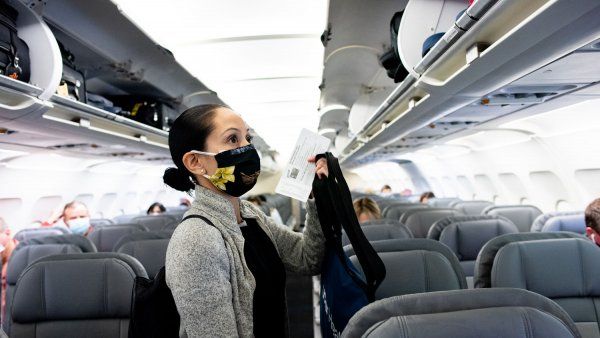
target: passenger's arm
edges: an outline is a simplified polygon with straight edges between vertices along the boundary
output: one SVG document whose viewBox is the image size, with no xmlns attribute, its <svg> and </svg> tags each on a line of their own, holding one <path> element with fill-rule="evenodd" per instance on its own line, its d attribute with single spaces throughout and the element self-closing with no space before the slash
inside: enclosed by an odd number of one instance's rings
<svg viewBox="0 0 600 338">
<path fill-rule="evenodd" d="M 315 275 L 320 273 L 320 270 L 325 248 L 325 241 L 318 218 L 317 213 L 316 206 L 313 200 L 309 200 L 306 207 L 307 211 L 306 225 L 303 233 L 296 233 L 285 227 L 278 226 L 270 217 L 265 217 L 266 223 L 272 234 L 282 260 L 287 270 L 308 275 Z"/>
<path fill-rule="evenodd" d="M 230 281 L 230 268 L 224 241 L 219 231 L 207 224 L 200 225 L 194 224 L 175 234 L 171 240 L 167 254 L 166 269 L 167 282 L 171 290 L 184 327 L 188 337 L 231 337 L 238 336 L 237 327 L 232 302 L 232 289 Z"/>
</svg>

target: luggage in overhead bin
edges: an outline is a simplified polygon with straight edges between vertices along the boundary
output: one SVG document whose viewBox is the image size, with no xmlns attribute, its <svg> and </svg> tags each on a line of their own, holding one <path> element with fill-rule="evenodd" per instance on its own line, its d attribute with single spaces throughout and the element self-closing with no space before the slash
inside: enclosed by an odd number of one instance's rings
<svg viewBox="0 0 600 338">
<path fill-rule="evenodd" d="M 76 68 L 74 55 L 59 42 L 59 46 L 63 62 L 63 70 L 61 80 L 57 92 L 58 95 L 72 99 L 87 104 L 85 80 L 84 74 Z"/>
<path fill-rule="evenodd" d="M 391 46 L 384 54 L 379 57 L 379 60 L 382 65 L 387 71 L 387 75 L 397 83 L 401 81 L 408 75 L 408 71 L 404 67 L 401 61 L 399 54 L 397 42 L 398 38 L 398 32 L 403 13 L 403 11 L 394 14 L 390 23 Z"/>
<path fill-rule="evenodd" d="M 131 119 L 153 127 L 164 130 L 168 130 L 168 126 L 166 112 L 167 108 L 165 104 L 156 99 L 147 97 L 135 96 L 121 96 L 117 97 L 110 97 L 109 99 L 117 106 L 122 108 L 120 115 L 127 117 Z"/>
<path fill-rule="evenodd" d="M 23 40 L 18 37 L 16 22 L 18 16 L 18 12 L 3 0 L 0 0 L 0 74 L 25 82 L 29 82 L 30 78 L 30 66 L 29 47 Z"/>
</svg>

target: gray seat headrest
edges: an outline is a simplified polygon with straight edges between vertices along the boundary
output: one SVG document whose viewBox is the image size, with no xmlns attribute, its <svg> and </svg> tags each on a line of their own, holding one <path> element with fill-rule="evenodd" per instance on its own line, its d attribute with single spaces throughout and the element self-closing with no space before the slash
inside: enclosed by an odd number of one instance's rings
<svg viewBox="0 0 600 338">
<path fill-rule="evenodd" d="M 386 218 L 381 218 L 383 219 L 375 219 L 359 223 L 362 226 L 381 225 L 389 225 L 398 226 L 403 224 L 398 221 L 398 220 Z"/>
<path fill-rule="evenodd" d="M 444 337 L 553 337 L 581 337 L 575 325 L 567 313 L 555 303 L 545 297 L 526 290 L 498 288 L 496 289 L 479 289 L 444 291 L 393 297 L 373 302 L 362 309 L 353 316 L 343 332 L 342 337 Z"/>
<path fill-rule="evenodd" d="M 166 227 L 171 225 L 173 223 L 178 223 L 178 219 L 176 217 L 166 214 L 161 214 L 159 215 L 155 215 L 139 216 L 132 219 L 131 222 L 143 225 L 150 231 L 159 231 Z"/>
<path fill-rule="evenodd" d="M 519 232 L 515 225 L 506 219 L 502 218 L 490 218 L 486 219 L 457 220 L 443 228 L 439 238 L 440 242 L 448 246 L 457 256 L 460 261 L 475 260 L 480 250 L 489 240 L 500 235 Z"/>
<path fill-rule="evenodd" d="M 451 207 L 451 204 L 462 201 L 461 200 L 461 199 L 453 197 L 453 198 L 429 198 L 427 204 L 435 208 L 447 208 Z"/>
<path fill-rule="evenodd" d="M 532 205 L 505 205 L 501 206 L 491 206 L 485 209 L 481 214 L 488 215 L 504 216 L 509 219 L 516 225 L 520 232 L 529 232 L 535 219 L 542 214 L 540 209 Z"/>
<path fill-rule="evenodd" d="M 124 245 L 128 243 L 137 241 L 146 240 L 155 240 L 170 239 L 173 233 L 172 231 L 162 231 L 158 232 L 152 231 L 148 231 L 146 232 L 135 232 L 124 236 L 114 245 L 114 250 L 117 251 Z"/>
<path fill-rule="evenodd" d="M 541 231 L 543 232 L 566 231 L 574 232 L 580 234 L 586 234 L 586 230 L 585 217 L 583 213 L 579 214 L 569 215 L 559 215 L 551 218 L 546 222 Z"/>
<path fill-rule="evenodd" d="M 93 227 L 98 227 L 115 224 L 112 220 L 99 218 L 100 219 L 90 219 L 90 225 Z"/>
<path fill-rule="evenodd" d="M 125 255 L 110 253 L 89 253 L 49 256 L 41 259 L 31 265 L 22 273 L 16 288 L 12 310 L 13 328 L 16 323 L 23 324 L 54 321 L 82 320 L 115 318 L 128 318 L 130 314 L 132 294 L 135 276 L 148 277 L 140 263 L 133 258 Z"/>
<path fill-rule="evenodd" d="M 460 211 L 466 215 L 481 215 L 482 211 L 488 207 L 495 205 L 491 202 L 487 201 L 460 201 L 452 204 L 451 207 Z"/>
<path fill-rule="evenodd" d="M 147 227 L 146 229 L 145 226 L 138 224 L 123 224 L 121 225 L 105 226 L 93 230 L 88 236 L 88 237 L 96 246 L 99 252 L 109 252 L 113 251 L 115 244 L 123 237 L 130 234 L 138 232 L 147 231 Z"/>
<path fill-rule="evenodd" d="M 546 233 L 533 232 L 529 233 L 508 234 L 499 236 L 486 243 L 480 251 L 475 263 L 474 278 L 474 286 L 477 288 L 487 288 L 491 287 L 491 274 L 494 260 L 498 251 L 507 244 L 515 242 L 550 239 L 569 238 L 580 238 L 587 239 L 583 236 L 570 232 L 550 232 Z"/>
<path fill-rule="evenodd" d="M 10 258 L 6 273 L 7 283 L 10 285 L 16 285 L 18 279 L 20 275 L 30 264 L 39 259 L 47 256 L 61 254 L 82 253 L 81 247 L 71 244 L 40 244 L 38 245 L 31 245 L 23 246 L 19 245 L 13 252 Z"/>
<path fill-rule="evenodd" d="M 390 219 L 399 220 L 403 213 L 408 210 L 415 209 L 424 209 L 430 207 L 424 204 L 408 203 L 396 203 L 385 207 L 382 211 L 382 216 Z"/>
<path fill-rule="evenodd" d="M 53 236 L 67 234 L 70 232 L 66 228 L 58 227 L 47 227 L 45 228 L 37 228 L 25 229 L 21 230 L 15 234 L 14 239 L 20 242 L 35 238 L 49 236 Z"/>
<path fill-rule="evenodd" d="M 121 243 L 119 247 L 115 246 L 115 250 L 120 253 L 132 256 L 138 260 L 144 267 L 150 278 L 154 278 L 161 268 L 165 265 L 166 253 L 170 239 L 170 237 L 165 237 L 161 238 L 151 238 L 132 240 Z"/>
<path fill-rule="evenodd" d="M 492 272 L 491 281 L 492 287 L 512 287 L 523 288 L 551 298 L 581 297 L 600 296 L 600 251 L 595 244 L 588 240 L 577 238 L 563 238 L 509 243 L 500 249 L 496 255 Z"/>
<path fill-rule="evenodd" d="M 509 220 L 505 218 L 500 216 L 482 215 L 468 215 L 466 216 L 452 216 L 441 219 L 434 223 L 429 230 L 426 238 L 437 240 L 439 240 L 441 234 L 444 229 L 451 224 L 455 223 L 476 221 L 499 220 L 512 224 Z"/>
<path fill-rule="evenodd" d="M 412 233 L 405 226 L 401 225 L 397 226 L 389 225 L 373 225 L 371 226 L 363 227 L 361 228 L 366 237 L 370 241 L 375 241 L 392 239 L 413 238 Z M 349 238 L 347 236 L 345 232 L 342 232 L 342 245 L 344 246 L 350 244 Z"/>
<path fill-rule="evenodd" d="M 540 232 L 547 221 L 556 216 L 580 215 L 583 215 L 583 211 L 569 211 L 565 212 L 553 212 L 545 213 L 540 215 L 535 219 L 533 223 L 530 231 L 533 232 Z"/>
<path fill-rule="evenodd" d="M 22 242 L 18 244 L 17 248 L 24 246 L 46 244 L 69 244 L 77 246 L 80 248 L 81 252 L 97 252 L 97 248 L 91 240 L 81 235 L 71 234 L 66 235 L 51 236 L 32 238 Z"/>
<path fill-rule="evenodd" d="M 400 220 L 412 231 L 414 238 L 425 238 L 432 225 L 439 220 L 447 217 L 463 215 L 459 211 L 452 209 L 446 209 L 431 208 L 427 209 L 408 210 L 403 216 L 404 221 Z"/>
<path fill-rule="evenodd" d="M 436 253 L 443 256 L 444 260 L 449 263 L 455 277 L 458 281 L 459 288 L 466 288 L 467 286 L 465 275 L 455 254 L 445 245 L 433 240 L 416 238 L 412 239 L 395 239 L 370 242 L 375 251 L 380 255 L 387 253 L 405 252 L 414 251 L 423 251 Z M 348 257 L 354 256 L 354 250 L 350 245 L 344 246 L 344 251 Z M 391 269 L 396 267 L 390 267 L 386 269 L 389 275 Z M 359 268 L 360 268 L 360 264 L 354 264 Z M 422 259 L 419 264 L 423 264 Z M 434 275 L 428 277 L 435 277 L 435 273 Z"/>
</svg>

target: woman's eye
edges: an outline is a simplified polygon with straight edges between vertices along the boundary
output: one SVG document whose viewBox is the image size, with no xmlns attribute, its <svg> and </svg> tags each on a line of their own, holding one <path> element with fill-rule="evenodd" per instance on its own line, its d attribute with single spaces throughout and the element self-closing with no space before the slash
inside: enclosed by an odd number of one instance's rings
<svg viewBox="0 0 600 338">
<path fill-rule="evenodd" d="M 232 143 L 238 143 L 238 139 L 237 136 L 233 135 L 234 136 L 231 136 L 229 141 Z"/>
<path fill-rule="evenodd" d="M 252 143 L 254 137 L 250 135 L 249 134 L 246 138 L 246 139 L 248 143 Z"/>
</svg>

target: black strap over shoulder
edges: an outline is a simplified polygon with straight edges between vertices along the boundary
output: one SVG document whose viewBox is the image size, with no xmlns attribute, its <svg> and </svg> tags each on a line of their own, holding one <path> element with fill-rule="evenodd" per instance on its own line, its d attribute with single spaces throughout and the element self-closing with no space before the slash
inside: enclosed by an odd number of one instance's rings
<svg viewBox="0 0 600 338">
<path fill-rule="evenodd" d="M 325 158 L 328 164 L 329 176 L 322 179 L 315 177 L 313 184 L 313 192 L 320 222 L 328 246 L 335 248 L 339 255 L 344 255 L 341 240 L 341 228 L 345 231 L 353 247 L 366 279 L 366 286 L 362 281 L 358 284 L 364 286 L 370 301 L 374 300 L 376 290 L 386 276 L 386 270 L 384 264 L 363 233 L 353 208 L 350 191 L 341 171 L 338 160 L 330 152 L 323 154 L 317 155 L 317 160 Z M 354 280 L 361 278 L 351 273 Z"/>
<path fill-rule="evenodd" d="M 183 223 L 185 220 L 193 218 L 199 218 L 206 222 L 208 224 L 214 227 L 215 226 L 214 223 L 207 218 L 203 216 L 199 215 L 189 215 L 182 219 L 180 223 Z"/>
</svg>

